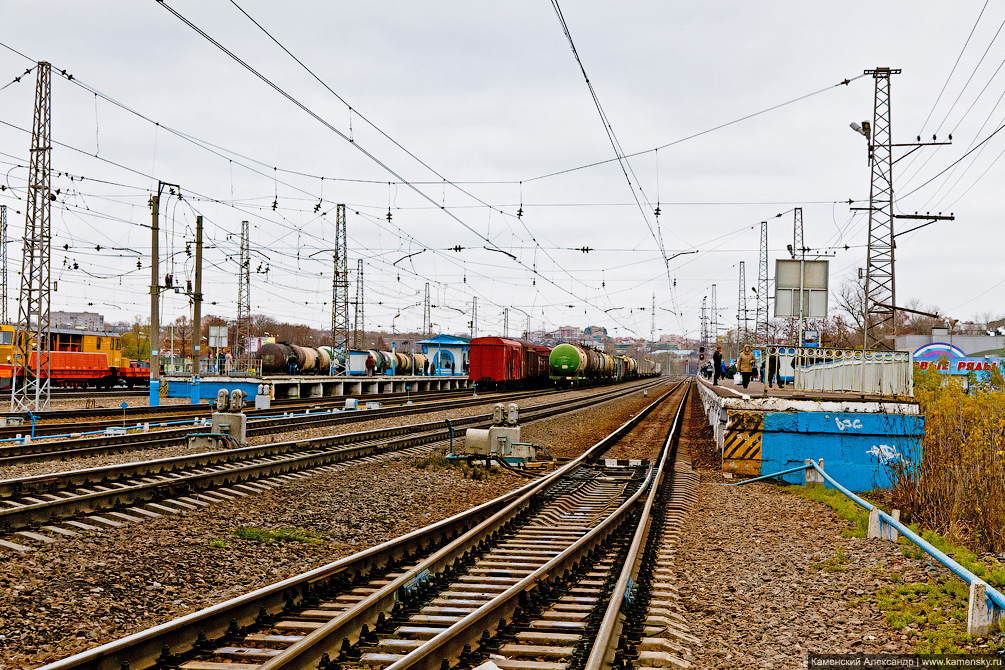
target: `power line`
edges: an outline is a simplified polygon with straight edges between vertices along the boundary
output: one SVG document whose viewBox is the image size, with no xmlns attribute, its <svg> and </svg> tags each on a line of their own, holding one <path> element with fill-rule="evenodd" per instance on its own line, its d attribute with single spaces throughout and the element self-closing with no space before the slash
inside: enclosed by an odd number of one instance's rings
<svg viewBox="0 0 1005 670">
<path fill-rule="evenodd" d="M 595 89 L 586 72 L 585 67 L 579 55 L 570 31 L 559 4 L 557 0 L 552 0 L 551 4 L 560 23 L 576 61 L 583 76 L 602 122 L 609 141 L 616 154 L 616 159 L 625 177 L 639 210 L 667 265 L 667 277 L 670 282 L 669 261 L 667 257 L 659 225 L 658 214 L 656 218 L 656 228 L 654 229 L 638 197 L 636 189 L 638 183 L 638 190 L 642 193 L 642 189 L 629 162 L 626 158 L 609 119 L 603 108 Z M 635 179 L 636 185 L 631 180 Z"/>
<path fill-rule="evenodd" d="M 866 75 L 858 75 L 829 86 L 752 113 L 658 146 L 651 149 L 642 150 L 629 154 L 625 154 L 625 158 L 631 158 L 660 150 L 679 144 L 742 122 L 815 96 L 841 86 L 845 86 Z M 536 181 L 602 165 L 618 160 L 617 158 L 601 160 L 545 174 L 522 180 L 524 182 Z"/>
</svg>

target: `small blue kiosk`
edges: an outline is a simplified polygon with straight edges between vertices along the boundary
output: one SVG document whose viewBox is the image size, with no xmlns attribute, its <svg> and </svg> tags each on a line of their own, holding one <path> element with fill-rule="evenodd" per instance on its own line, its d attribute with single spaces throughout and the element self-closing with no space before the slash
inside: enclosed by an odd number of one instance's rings
<svg viewBox="0 0 1005 670">
<path fill-rule="evenodd" d="M 470 338 L 441 334 L 418 342 L 430 363 L 430 375 L 439 376 L 467 376 L 469 349 Z"/>
</svg>

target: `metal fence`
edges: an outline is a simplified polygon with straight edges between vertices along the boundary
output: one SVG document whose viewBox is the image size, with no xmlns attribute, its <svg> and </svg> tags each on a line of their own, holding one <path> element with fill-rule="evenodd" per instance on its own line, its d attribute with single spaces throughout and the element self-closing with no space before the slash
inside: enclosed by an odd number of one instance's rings
<svg viewBox="0 0 1005 670">
<path fill-rule="evenodd" d="M 781 373 L 788 378 L 790 369 L 794 388 L 799 391 L 860 393 L 867 395 L 905 397 L 913 397 L 913 357 L 910 352 L 892 351 L 866 351 L 849 349 L 767 346 L 766 351 L 768 356 L 778 356 Z"/>
</svg>

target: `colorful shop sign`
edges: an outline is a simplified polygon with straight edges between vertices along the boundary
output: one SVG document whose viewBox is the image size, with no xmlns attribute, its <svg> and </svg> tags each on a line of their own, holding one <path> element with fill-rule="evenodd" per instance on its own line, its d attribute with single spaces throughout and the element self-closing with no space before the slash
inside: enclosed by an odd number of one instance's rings
<svg viewBox="0 0 1005 670">
<path fill-rule="evenodd" d="M 922 370 L 933 368 L 938 370 L 941 374 L 958 375 L 965 375 L 972 372 L 987 372 L 999 367 L 1002 361 L 1001 357 L 969 357 L 956 346 L 946 343 L 933 343 L 923 346 L 916 350 L 913 355 L 914 360 Z"/>
</svg>

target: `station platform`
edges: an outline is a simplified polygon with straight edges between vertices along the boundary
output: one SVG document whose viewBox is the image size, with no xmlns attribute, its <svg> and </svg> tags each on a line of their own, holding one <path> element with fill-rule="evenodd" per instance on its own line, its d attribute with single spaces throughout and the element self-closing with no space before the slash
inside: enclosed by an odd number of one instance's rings
<svg viewBox="0 0 1005 670">
<path fill-rule="evenodd" d="M 168 384 L 167 396 L 202 400 L 215 399 L 221 388 L 230 391 L 237 389 L 244 390 L 250 399 L 258 395 L 260 385 L 268 386 L 269 396 L 274 400 L 344 396 L 373 396 L 395 393 L 441 391 L 472 388 L 468 377 L 456 376 L 392 376 L 388 375 L 354 376 L 264 376 L 258 377 L 206 376 L 196 379 L 190 376 L 163 376 L 162 382 Z"/>
<path fill-rule="evenodd" d="M 711 382 L 702 377 L 701 381 L 706 383 L 713 392 L 724 397 L 736 397 L 763 398 L 767 397 L 788 399 L 827 400 L 835 401 L 848 400 L 871 401 L 886 401 L 892 398 L 885 396 L 846 392 L 824 391 L 797 391 L 791 383 L 787 384 L 783 387 L 773 386 L 767 389 L 762 382 L 751 380 L 746 388 L 732 379 L 720 379 L 714 387 Z"/>
<path fill-rule="evenodd" d="M 890 486 L 892 474 L 900 464 L 920 460 L 924 421 L 917 404 L 908 398 L 833 392 L 799 392 L 789 388 L 764 388 L 760 382 L 750 382 L 746 389 L 730 380 L 721 380 L 717 386 L 699 376 L 697 386 L 705 413 L 714 432 L 716 443 L 722 454 L 722 471 L 743 475 L 757 476 L 804 465 L 807 459 L 823 460 L 825 469 L 855 492 Z M 794 483 L 802 483 L 802 473 L 782 477 Z"/>
</svg>

